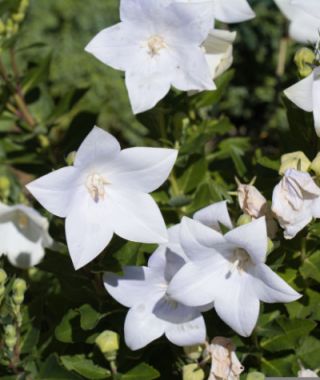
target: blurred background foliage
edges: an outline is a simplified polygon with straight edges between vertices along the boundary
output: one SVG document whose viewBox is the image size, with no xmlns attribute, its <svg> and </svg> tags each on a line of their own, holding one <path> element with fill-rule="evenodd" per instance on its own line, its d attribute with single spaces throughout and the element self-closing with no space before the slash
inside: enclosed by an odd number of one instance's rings
<svg viewBox="0 0 320 380">
<path fill-rule="evenodd" d="M 117 22 L 119 2 L 115 0 L 33 0 L 18 33 L 3 41 L 0 55 L 7 73 L 0 86 L 0 177 L 9 179 L 9 189 L 1 190 L 1 200 L 7 203 L 34 202 L 22 186 L 31 179 L 65 165 L 70 152 L 76 149 L 95 123 L 117 136 L 123 147 L 137 145 L 177 147 L 180 151 L 178 162 L 168 182 L 154 194 L 168 224 L 177 223 L 182 215 L 189 215 L 212 202 L 227 199 L 235 221 L 241 212 L 230 192 L 236 190 L 235 175 L 247 184 L 256 175 L 256 185 L 270 200 L 273 187 L 279 180 L 278 171 L 281 154 L 301 149 L 312 160 L 318 149 L 311 118 L 283 99 L 282 90 L 297 80 L 297 72 L 292 60 L 297 46 L 287 38 L 287 22 L 271 0 L 250 0 L 258 16 L 254 20 L 228 28 L 238 31 L 233 68 L 217 79 L 218 91 L 190 96 L 173 91 L 154 109 L 135 118 L 132 114 L 123 80 L 123 74 L 106 67 L 84 51 L 84 47 L 98 31 Z M 22 271 L 10 267 L 4 258 L 0 260 L 8 275 L 5 294 L 0 309 L 1 334 L 0 343 L 0 378 L 4 380 L 17 379 L 120 379 L 124 380 L 181 379 L 181 367 L 192 360 L 184 355 L 182 350 L 161 339 L 141 351 L 132 352 L 125 347 L 122 334 L 126 310 L 108 297 L 100 282 L 104 270 L 120 271 L 122 265 L 143 265 L 155 246 L 125 242 L 117 237 L 99 258 L 82 270 L 74 272 L 64 241 L 63 221 L 42 211 L 51 221 L 50 231 L 56 242 L 56 252 L 49 252 L 37 269 Z M 319 304 L 320 261 L 318 240 L 320 223 L 314 223 L 294 241 L 284 242 L 279 231 L 274 249 L 268 259 L 269 264 L 295 288 L 304 294 L 303 299 L 289 305 L 264 305 L 257 328 L 251 338 L 241 339 L 219 320 L 213 311 L 206 314 L 209 338 L 220 335 L 233 337 L 247 372 L 255 370 L 270 376 L 296 376 L 300 361 L 311 368 L 318 368 L 320 355 Z M 5 326 L 17 323 L 12 307 L 12 283 L 17 276 L 26 279 L 28 289 L 21 310 L 23 320 L 14 354 L 4 351 Z M 106 329 L 118 332 L 121 336 L 119 354 L 117 360 L 118 374 L 112 373 L 113 365 L 95 343 L 96 336 Z M 19 4 L 18 0 L 0 0 L 0 16 L 4 21 Z"/>
</svg>

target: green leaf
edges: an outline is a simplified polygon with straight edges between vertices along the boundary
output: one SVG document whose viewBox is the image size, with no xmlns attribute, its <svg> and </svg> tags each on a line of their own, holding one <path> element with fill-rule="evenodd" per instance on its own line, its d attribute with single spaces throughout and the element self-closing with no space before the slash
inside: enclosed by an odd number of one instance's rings
<svg viewBox="0 0 320 380">
<path fill-rule="evenodd" d="M 259 372 L 251 372 L 247 375 L 246 380 L 263 380 L 265 379 L 265 375 L 263 373 Z"/>
<path fill-rule="evenodd" d="M 204 179 L 205 178 L 208 167 L 207 163 L 205 159 L 201 159 L 190 165 L 180 178 L 178 180 L 178 184 L 181 191 L 185 194 L 186 194 L 198 187 Z"/>
<path fill-rule="evenodd" d="M 56 328 L 55 331 L 55 335 L 56 339 L 62 342 L 67 343 L 71 343 L 73 342 L 72 331 L 72 327 L 71 322 L 74 318 L 78 316 L 78 315 L 77 311 L 73 310 L 69 310 L 65 316 L 63 318 L 60 323 Z"/>
<path fill-rule="evenodd" d="M 300 270 L 301 273 L 304 278 L 311 278 L 317 281 L 318 282 L 320 282 L 320 251 L 317 251 L 309 257 L 305 259 L 305 260 Z"/>
<path fill-rule="evenodd" d="M 28 72 L 28 74 L 24 81 L 23 86 L 23 92 L 26 93 L 32 89 L 40 84 L 40 83 L 48 78 L 49 71 L 52 58 L 52 53 L 49 53 L 39 64 L 38 66 Z"/>
<path fill-rule="evenodd" d="M 22 341 L 21 354 L 30 354 L 31 352 L 36 346 L 39 340 L 40 332 L 41 331 L 37 328 L 30 326 L 30 328 L 27 332 L 23 337 Z"/>
<path fill-rule="evenodd" d="M 298 346 L 301 339 L 305 337 L 316 327 L 316 322 L 309 320 L 295 319 L 291 320 L 286 318 L 280 318 L 276 321 L 278 329 L 273 332 L 271 336 L 262 339 L 261 343 L 261 347 L 269 351 L 274 352 L 293 349 Z"/>
<path fill-rule="evenodd" d="M 160 377 L 160 373 L 152 367 L 146 363 L 142 363 L 137 366 L 125 374 L 121 377 L 121 380 L 151 380 L 156 379 Z"/>
<path fill-rule="evenodd" d="M 86 305 L 81 306 L 78 310 L 80 314 L 80 325 L 83 330 L 91 330 L 96 326 L 103 316 L 103 314 L 101 314 L 92 308 L 92 306 L 88 304 L 84 304 Z"/>
<path fill-rule="evenodd" d="M 61 356 L 60 359 L 65 368 L 70 371 L 74 371 L 86 378 L 94 380 L 97 379 L 105 379 L 111 376 L 111 372 L 95 364 L 91 360 L 87 359 L 84 355 L 77 355 L 73 356 Z"/>
<path fill-rule="evenodd" d="M 262 358 L 262 372 L 268 377 L 285 377 L 297 375 L 293 371 L 292 367 L 296 360 L 296 357 L 293 355 L 289 355 L 282 358 L 269 360 Z"/>
<path fill-rule="evenodd" d="M 310 368 L 314 369 L 319 367 L 320 351 L 320 340 L 312 336 L 310 336 L 305 338 L 302 344 L 297 350 L 297 354 L 302 361 L 304 365 L 309 367 Z"/>
<path fill-rule="evenodd" d="M 42 366 L 41 366 L 39 375 L 38 380 L 81 380 L 81 377 L 73 373 L 68 371 L 63 367 L 59 363 L 57 355 L 53 354 L 49 356 Z"/>
</svg>

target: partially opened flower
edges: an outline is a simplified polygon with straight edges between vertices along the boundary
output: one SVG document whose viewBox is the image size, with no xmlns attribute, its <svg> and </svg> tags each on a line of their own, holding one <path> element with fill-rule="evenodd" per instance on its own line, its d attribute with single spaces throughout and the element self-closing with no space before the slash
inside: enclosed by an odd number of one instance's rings
<svg viewBox="0 0 320 380">
<path fill-rule="evenodd" d="M 315 43 L 319 40 L 320 17 L 317 11 L 319 8 L 319 3 L 315 0 L 314 1 L 306 0 L 297 1 L 291 0 L 274 0 L 277 5 L 290 22 L 289 35 L 295 40 L 302 43 Z M 314 9 L 310 13 L 310 11 L 315 2 L 317 2 L 317 6 L 312 8 Z M 308 6 L 309 2 L 311 4 Z"/>
<path fill-rule="evenodd" d="M 45 253 L 45 249 L 51 246 L 53 242 L 48 232 L 49 223 L 47 219 L 43 217 L 34 209 L 21 204 L 20 205 L 8 206 L 0 203 L 0 255 L 4 254 L 14 266 L 25 269 L 37 265 L 42 259 Z"/>
<path fill-rule="evenodd" d="M 186 264 L 173 278 L 168 289 L 168 295 L 187 305 L 195 307 L 213 302 L 217 313 L 221 319 L 242 336 L 249 336 L 256 325 L 259 313 L 259 301 L 271 303 L 278 302 L 291 302 L 301 297 L 265 264 L 268 243 L 265 218 L 257 219 L 250 223 L 236 228 L 223 235 L 194 220 L 184 217 L 181 224 L 180 237 L 182 247 L 189 260 Z"/>
<path fill-rule="evenodd" d="M 118 70 L 125 71 L 125 80 L 134 113 L 140 113 L 152 108 L 169 92 L 171 85 L 182 91 L 199 91 L 215 89 L 204 53 L 201 47 L 213 25 L 212 12 L 212 6 L 211 2 L 190 4 L 180 4 L 174 3 L 170 0 L 121 0 L 120 7 L 120 14 L 121 22 L 109 28 L 102 30 L 85 48 L 87 52 L 91 53 L 102 62 Z"/>
<path fill-rule="evenodd" d="M 320 67 L 316 67 L 311 74 L 294 85 L 290 87 L 284 91 L 285 95 L 295 104 L 300 108 L 307 112 L 313 112 L 315 129 L 318 136 L 320 136 Z"/>
<path fill-rule="evenodd" d="M 173 343 L 179 346 L 187 346 L 204 343 L 206 336 L 206 330 L 204 320 L 200 312 L 208 308 L 195 308 L 186 306 L 176 301 L 167 294 L 167 288 L 172 278 L 175 274 L 185 263 L 184 258 L 168 250 L 159 249 L 149 258 L 148 267 L 124 267 L 124 276 L 119 276 L 112 273 L 105 273 L 104 278 L 104 282 L 106 289 L 110 295 L 123 305 L 130 308 L 125 321 L 124 331 L 126 344 L 133 350 L 140 349 L 164 334 Z"/>
<path fill-rule="evenodd" d="M 213 17 L 217 20 L 226 23 L 236 23 L 246 21 L 251 19 L 255 17 L 255 13 L 254 12 L 246 0 L 209 0 L 214 4 L 213 13 Z M 176 2 L 203 3 L 208 2 L 208 0 L 172 0 Z"/>
<path fill-rule="evenodd" d="M 211 364 L 210 375 L 208 380 L 240 380 L 240 374 L 243 372 L 244 368 L 237 357 L 235 351 L 235 347 L 231 340 L 227 338 L 221 337 L 215 337 L 210 344 L 206 349 L 207 354 L 211 357 Z"/>
<path fill-rule="evenodd" d="M 206 53 L 206 57 L 210 70 L 212 79 L 215 79 L 229 69 L 232 64 L 233 60 L 233 43 L 236 37 L 236 32 L 231 32 L 223 30 L 212 29 L 209 34 L 208 38 L 204 41 L 203 47 Z"/>
<path fill-rule="evenodd" d="M 310 223 L 313 218 L 320 218 L 320 189 L 313 180 L 309 173 L 302 172 L 294 169 L 288 169 L 279 184 L 274 188 L 272 204 L 272 210 L 284 231 L 284 237 L 287 239 L 291 239 L 308 224 Z"/>
<path fill-rule="evenodd" d="M 165 243 L 167 239 L 167 231 L 160 211 L 156 203 L 148 193 L 158 188 L 167 178 L 175 162 L 177 155 L 177 150 L 156 148 L 131 148 L 120 151 L 120 145 L 114 137 L 102 129 L 95 127 L 82 143 L 76 155 L 74 165 L 57 170 L 30 183 L 27 188 L 44 207 L 53 214 L 60 217 L 66 218 L 65 228 L 68 247 L 75 268 L 79 269 L 94 259 L 97 255 L 103 251 L 110 241 L 114 233 L 125 239 L 145 243 Z"/>
</svg>

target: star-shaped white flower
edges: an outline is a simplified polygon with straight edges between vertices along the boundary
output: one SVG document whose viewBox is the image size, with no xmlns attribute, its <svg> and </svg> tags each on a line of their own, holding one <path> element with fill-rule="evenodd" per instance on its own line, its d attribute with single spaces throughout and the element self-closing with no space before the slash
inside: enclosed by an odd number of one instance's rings
<svg viewBox="0 0 320 380">
<path fill-rule="evenodd" d="M 219 21 L 226 23 L 237 23 L 250 20 L 256 16 L 254 12 L 246 0 L 209 0 L 213 5 L 212 12 L 213 18 Z M 187 3 L 204 3 L 209 1 L 207 0 L 173 0 L 174 2 Z"/>
<path fill-rule="evenodd" d="M 295 104 L 300 108 L 307 112 L 313 112 L 315 129 L 318 136 L 320 136 L 320 67 L 316 67 L 310 75 L 284 91 L 285 95 Z"/>
<path fill-rule="evenodd" d="M 223 235 L 194 220 L 183 217 L 180 233 L 181 246 L 190 260 L 173 278 L 168 289 L 168 294 L 175 299 L 187 305 L 195 307 L 213 302 L 217 313 L 223 320 L 239 334 L 243 336 L 249 336 L 255 327 L 259 313 L 259 300 L 270 303 L 277 302 L 292 302 L 301 296 L 288 285 L 265 264 L 267 249 L 267 235 L 265 218 L 258 219 L 250 223 L 236 228 Z"/>
<path fill-rule="evenodd" d="M 111 135 L 102 129 L 95 127 L 82 143 L 76 155 L 74 166 L 67 167 L 57 170 L 30 183 L 27 188 L 44 207 L 53 214 L 66 219 L 65 229 L 68 247 L 75 268 L 79 269 L 94 259 L 97 255 L 103 251 L 110 241 L 114 233 L 127 240 L 146 243 L 167 243 L 167 233 L 163 218 L 157 205 L 149 193 L 158 188 L 167 178 L 175 162 L 177 155 L 177 151 L 172 149 L 150 148 L 130 148 L 121 151 L 118 141 Z"/>
<path fill-rule="evenodd" d="M 291 0 L 274 0 L 277 5 L 290 22 L 289 35 L 295 40 L 301 43 L 316 43 L 319 38 L 320 21 L 319 8 L 319 4 L 318 0 L 303 0 L 299 1 Z"/>
<path fill-rule="evenodd" d="M 48 232 L 49 223 L 47 219 L 43 217 L 34 209 L 21 204 L 10 206 L 0 203 L 0 255 L 5 254 L 13 266 L 25 269 L 36 265 L 41 261 L 45 253 L 45 249 L 51 246 L 53 242 Z"/>
<path fill-rule="evenodd" d="M 310 223 L 313 218 L 320 218 L 320 189 L 311 177 L 309 173 L 302 172 L 294 169 L 288 169 L 279 184 L 274 188 L 272 202 L 272 211 L 277 218 L 281 226 L 284 230 L 284 237 L 287 239 L 291 239 L 308 224 Z"/>
<path fill-rule="evenodd" d="M 205 322 L 201 314 L 201 310 L 207 310 L 207 307 L 199 308 L 188 307 L 176 301 L 167 295 L 167 289 L 173 276 L 176 274 L 185 263 L 185 259 L 181 256 L 169 250 L 163 250 L 161 246 L 150 258 L 147 267 L 124 267 L 124 276 L 120 276 L 107 272 L 104 276 L 104 282 L 106 289 L 110 295 L 123 305 L 130 308 L 126 317 L 124 329 L 126 343 L 130 349 L 135 350 L 140 349 L 164 334 L 173 343 L 179 346 L 187 346 L 204 343 L 206 336 Z"/>
<path fill-rule="evenodd" d="M 103 30 L 86 46 L 85 50 L 93 55 L 104 63 L 118 70 L 125 71 L 125 80 L 134 113 L 140 113 L 152 108 L 169 92 L 171 86 L 183 91 L 195 90 L 199 91 L 215 89 L 204 53 L 201 47 L 213 25 L 212 14 L 212 4 L 177 4 L 167 0 L 121 0 L 120 7 L 120 23 Z"/>
</svg>

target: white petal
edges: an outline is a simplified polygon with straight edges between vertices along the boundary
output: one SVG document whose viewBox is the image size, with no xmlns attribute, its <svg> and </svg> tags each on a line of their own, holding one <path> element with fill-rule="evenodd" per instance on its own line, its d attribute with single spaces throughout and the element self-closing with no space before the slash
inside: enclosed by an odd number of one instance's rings
<svg viewBox="0 0 320 380">
<path fill-rule="evenodd" d="M 249 336 L 252 332 L 257 322 L 259 314 L 259 300 L 254 291 L 254 284 L 251 280 L 251 278 L 247 273 L 235 271 L 229 278 L 224 277 L 224 281 L 221 281 L 219 294 L 215 297 L 215 308 L 217 313 L 223 321 L 231 327 L 237 333 L 242 336 Z"/>
<path fill-rule="evenodd" d="M 212 78 L 208 63 L 205 57 L 204 51 L 198 46 L 176 46 L 170 51 L 174 59 L 174 64 L 175 70 L 172 81 L 172 85 L 176 88 L 182 91 L 190 91 L 195 90 L 199 91 L 216 89 L 216 87 L 212 80 Z"/>
<path fill-rule="evenodd" d="M 3 218 L 0 222 L 0 236 L 1 234 L 0 250 L 1 254 L 7 255 L 11 264 L 19 268 L 25 269 L 37 265 L 42 259 L 45 253 L 42 243 L 42 238 L 40 233 L 33 236 L 29 236 L 28 231 L 26 231 L 17 224 L 10 220 L 4 221 Z"/>
<path fill-rule="evenodd" d="M 190 321 L 182 323 L 168 323 L 165 329 L 165 334 L 169 341 L 170 341 L 174 344 L 182 347 L 196 345 L 204 343 L 206 338 L 206 326 L 203 318 L 200 314 L 196 317 Z"/>
<path fill-rule="evenodd" d="M 75 160 L 74 166 L 81 168 L 93 165 L 102 165 L 111 160 L 115 159 L 120 152 L 120 146 L 118 141 L 109 133 L 98 127 L 94 127 L 84 140 L 80 146 L 77 152 Z"/>
<path fill-rule="evenodd" d="M 291 0 L 274 0 L 274 1 L 280 9 L 285 16 L 290 20 L 293 20 L 297 15 L 297 8 L 293 5 Z"/>
<path fill-rule="evenodd" d="M 145 38 L 139 28 L 134 28 L 125 23 L 118 23 L 118 24 L 100 31 L 89 43 L 85 48 L 86 51 L 94 56 L 105 64 L 110 66 L 115 69 L 124 71 L 130 67 L 131 60 L 128 60 L 128 56 L 132 57 L 139 53 L 140 47 L 138 42 Z"/>
<path fill-rule="evenodd" d="M 132 307 L 146 301 L 147 299 L 153 301 L 155 304 L 164 294 L 165 290 L 161 290 L 158 284 L 164 280 L 158 276 L 156 272 L 145 267 L 123 267 L 123 276 L 120 276 L 110 272 L 106 272 L 103 277 L 104 285 L 109 294 L 118 302 L 127 307 Z"/>
<path fill-rule="evenodd" d="M 320 18 L 320 4 L 318 0 L 291 0 L 292 4 L 297 6 L 302 9 L 309 14 L 314 16 Z"/>
<path fill-rule="evenodd" d="M 178 151 L 173 149 L 155 148 L 131 148 L 122 150 L 117 159 L 113 162 L 111 172 L 107 175 L 110 182 L 115 185 L 124 187 L 131 190 L 149 193 L 155 190 L 163 184 L 168 177 L 177 158 Z"/>
<path fill-rule="evenodd" d="M 193 219 L 198 221 L 207 226 L 212 228 L 217 231 L 221 231 L 220 224 L 221 224 L 230 229 L 233 228 L 231 220 L 229 214 L 226 201 L 221 201 L 223 202 L 218 202 L 211 205 L 200 210 L 194 214 Z"/>
<path fill-rule="evenodd" d="M 285 95 L 297 106 L 305 111 L 309 112 L 313 111 L 313 80 L 314 76 L 312 72 L 310 75 L 284 91 Z"/>
<path fill-rule="evenodd" d="M 236 23 L 249 20 L 255 17 L 255 14 L 248 4 L 247 0 L 215 0 L 215 5 L 214 14 L 216 19 L 223 22 L 230 23 Z"/>
<path fill-rule="evenodd" d="M 264 262 L 266 257 L 268 242 L 267 231 L 265 217 L 263 217 L 253 221 L 249 223 L 236 228 L 226 234 L 225 237 L 226 240 L 240 248 L 243 248 L 250 256 L 254 263 Z"/>
<path fill-rule="evenodd" d="M 157 56 L 151 57 L 143 48 L 140 55 L 131 61 L 131 67 L 126 72 L 125 80 L 132 108 L 135 114 L 143 112 L 153 108 L 160 100 L 166 96 L 170 89 L 174 67 L 173 67 L 172 62 L 169 58 L 165 48 Z"/>
<path fill-rule="evenodd" d="M 250 272 L 254 277 L 254 290 L 261 301 L 269 303 L 275 303 L 279 302 L 283 303 L 295 301 L 302 296 L 292 288 L 283 280 L 267 266 L 265 264 L 261 264 L 251 268 Z"/>
<path fill-rule="evenodd" d="M 313 84 L 313 111 L 315 127 L 316 132 L 319 138 L 320 136 L 320 69 L 315 69 L 314 74 L 315 78 Z M 319 21 L 319 30 L 320 28 L 320 19 Z"/>
<path fill-rule="evenodd" d="M 227 243 L 222 234 L 204 225 L 199 222 L 186 217 L 183 217 L 181 224 L 180 235 L 181 245 L 185 253 L 191 261 L 197 261 L 207 259 L 218 253 L 216 251 L 223 250 Z"/>
<path fill-rule="evenodd" d="M 297 12 L 298 13 L 297 18 L 293 20 L 290 25 L 289 30 L 289 34 L 292 38 L 298 42 L 307 44 L 312 43 L 316 43 L 319 38 L 319 28 L 320 26 L 319 19 L 310 15 L 305 13 L 298 9 Z"/>
<path fill-rule="evenodd" d="M 79 185 L 79 173 L 77 169 L 73 167 L 65 167 L 37 179 L 28 184 L 26 187 L 29 191 L 43 207 L 53 214 L 60 217 L 66 217 L 69 211 L 75 191 Z"/>
<path fill-rule="evenodd" d="M 229 263 L 219 255 L 216 255 L 216 260 L 205 260 L 200 263 L 188 263 L 174 276 L 169 285 L 167 292 L 171 298 L 189 306 L 202 306 L 207 305 L 214 301 L 217 292 L 221 292 L 220 282 L 222 277 L 225 276 L 228 271 Z"/>
<path fill-rule="evenodd" d="M 113 223 L 109 209 L 107 200 L 100 200 L 96 203 L 83 185 L 77 192 L 74 197 L 70 211 L 67 216 L 65 225 L 67 245 L 69 250 L 74 267 L 78 269 L 84 266 L 96 258 L 106 247 L 110 241 L 113 235 Z"/>
<path fill-rule="evenodd" d="M 167 230 L 161 213 L 156 203 L 150 195 L 133 191 L 116 188 L 114 186 L 110 186 L 107 191 L 107 202 L 110 208 L 110 222 L 116 234 L 125 239 L 137 242 L 148 243 L 166 243 L 168 240 Z"/>
<path fill-rule="evenodd" d="M 158 318 L 152 313 L 152 309 L 147 305 L 142 302 L 142 303 L 130 309 L 126 317 L 124 328 L 125 337 L 125 341 L 128 347 L 132 350 L 136 350 L 140 349 L 144 347 L 154 340 L 158 338 L 164 334 L 165 328 L 166 323 Z"/>
</svg>

